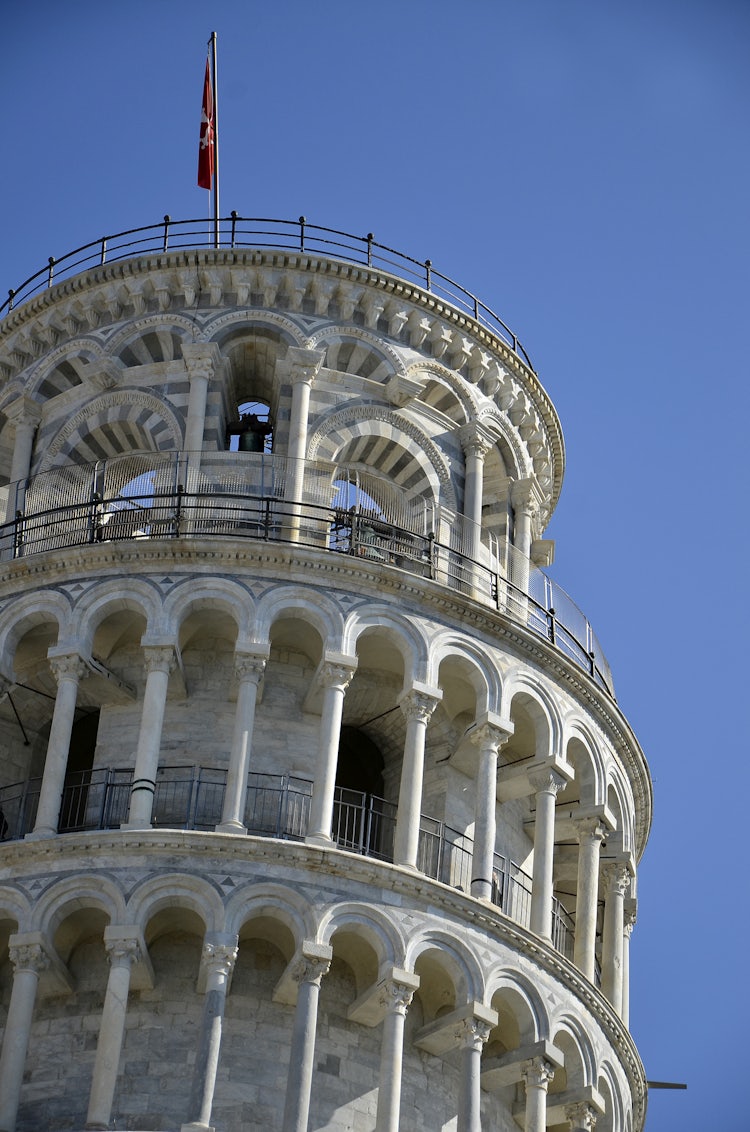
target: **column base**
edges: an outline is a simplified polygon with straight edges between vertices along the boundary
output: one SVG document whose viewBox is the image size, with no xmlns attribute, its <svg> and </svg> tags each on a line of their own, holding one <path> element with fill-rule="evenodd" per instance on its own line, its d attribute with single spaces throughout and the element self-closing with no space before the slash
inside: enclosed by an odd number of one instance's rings
<svg viewBox="0 0 750 1132">
<path fill-rule="evenodd" d="M 42 829 L 32 831 L 24 836 L 24 840 L 32 841 L 50 839 L 58 836 L 58 830 L 46 829 L 42 828 Z"/>
<path fill-rule="evenodd" d="M 119 827 L 121 831 L 128 832 L 137 832 L 141 831 L 152 830 L 153 828 L 150 822 L 140 821 L 137 820 L 132 822 L 122 823 Z"/>
<path fill-rule="evenodd" d="M 181 1125 L 181 1128 L 180 1132 L 215 1132 L 214 1126 L 209 1125 L 201 1122 L 190 1122 Z"/>
<path fill-rule="evenodd" d="M 322 834 L 313 834 L 305 837 L 305 844 L 322 848 L 332 848 L 336 847 L 336 843 L 332 838 Z"/>
<path fill-rule="evenodd" d="M 215 832 L 237 835 L 247 835 L 248 829 L 240 822 L 229 821 L 229 822 L 218 824 L 215 828 Z"/>
</svg>

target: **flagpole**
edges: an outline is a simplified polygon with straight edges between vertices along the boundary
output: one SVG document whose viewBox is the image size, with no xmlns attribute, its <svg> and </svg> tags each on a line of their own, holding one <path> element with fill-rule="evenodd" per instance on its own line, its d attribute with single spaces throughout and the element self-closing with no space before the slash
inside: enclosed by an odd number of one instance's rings
<svg viewBox="0 0 750 1132">
<path fill-rule="evenodd" d="M 214 122 L 213 139 L 214 176 L 213 184 L 214 242 L 215 249 L 219 249 L 219 159 L 218 136 L 217 44 L 217 35 L 214 30 L 209 41 L 212 53 L 212 89 Z"/>
</svg>

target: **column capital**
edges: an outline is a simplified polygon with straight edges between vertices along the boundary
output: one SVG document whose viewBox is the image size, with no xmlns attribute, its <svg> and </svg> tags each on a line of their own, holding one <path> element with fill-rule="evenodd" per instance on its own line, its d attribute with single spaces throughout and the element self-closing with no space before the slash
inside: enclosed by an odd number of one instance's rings
<svg viewBox="0 0 750 1132">
<path fill-rule="evenodd" d="M 556 1068 L 554 1064 L 542 1057 L 535 1057 L 521 1065 L 521 1074 L 526 1087 L 536 1087 L 547 1091 L 549 1083 L 554 1076 Z"/>
<path fill-rule="evenodd" d="M 112 937 L 104 941 L 105 948 L 111 967 L 124 966 L 130 967 L 141 960 L 142 954 L 139 940 L 133 937 Z"/>
<path fill-rule="evenodd" d="M 267 657 L 256 653 L 248 653 L 236 652 L 234 656 L 234 674 L 240 682 L 246 681 L 258 685 L 264 674 L 267 662 Z"/>
<path fill-rule="evenodd" d="M 318 670 L 318 682 L 324 688 L 336 688 L 342 691 L 346 691 L 356 671 L 356 665 L 342 663 L 324 659 Z"/>
<path fill-rule="evenodd" d="M 168 674 L 172 672 L 176 666 L 176 660 L 174 647 L 170 645 L 143 645 L 144 663 L 147 674 L 154 672 L 164 672 Z"/>
<path fill-rule="evenodd" d="M 48 654 L 48 661 L 52 672 L 58 685 L 65 679 L 72 680 L 77 683 L 89 675 L 90 670 L 82 657 L 77 653 L 68 653 L 53 655 Z"/>
<path fill-rule="evenodd" d="M 21 937 L 11 937 L 9 945 L 9 954 L 15 974 L 25 971 L 33 972 L 38 975 L 50 966 L 50 959 L 40 941 L 27 942 Z"/>
<path fill-rule="evenodd" d="M 463 1019 L 455 1028 L 455 1037 L 456 1045 L 461 1049 L 471 1049 L 479 1053 L 487 1041 L 492 1029 L 491 1022 L 474 1016 Z"/>
<path fill-rule="evenodd" d="M 286 356 L 286 361 L 290 378 L 293 384 L 303 383 L 312 384 L 319 371 L 325 357 L 325 351 L 299 347 L 290 347 Z"/>
<path fill-rule="evenodd" d="M 322 979 L 330 970 L 331 958 L 303 954 L 297 959 L 291 972 L 292 980 L 299 985 L 305 983 L 320 987 Z"/>
<path fill-rule="evenodd" d="M 496 751 L 512 737 L 513 731 L 512 725 L 504 726 L 485 719 L 476 721 L 467 732 L 467 737 L 472 744 L 483 750 L 492 750 Z"/>
<path fill-rule="evenodd" d="M 542 502 L 542 494 L 535 476 L 512 481 L 510 489 L 510 497 L 514 510 L 526 512 L 531 518 L 537 513 Z"/>
<path fill-rule="evenodd" d="M 621 861 L 607 862 L 602 869 L 602 876 L 606 885 L 608 894 L 624 896 L 630 884 L 632 878 L 631 869 L 628 863 Z"/>
<path fill-rule="evenodd" d="M 624 921 L 623 925 L 625 934 L 630 938 L 637 921 L 637 907 L 634 900 L 631 905 L 631 901 L 626 901 L 626 905 L 624 911 Z"/>
<path fill-rule="evenodd" d="M 207 972 L 228 977 L 233 971 L 238 953 L 238 945 L 224 942 L 206 941 L 203 946 L 201 961 Z"/>
<path fill-rule="evenodd" d="M 581 816 L 573 818 L 573 824 L 575 828 L 577 839 L 580 844 L 587 840 L 593 840 L 601 842 L 605 840 L 607 830 L 601 818 L 596 816 Z"/>
<path fill-rule="evenodd" d="M 190 381 L 197 380 L 211 380 L 221 364 L 221 355 L 218 345 L 213 343 L 183 343 L 182 348 L 182 354 Z"/>
<path fill-rule="evenodd" d="M 3 413 L 16 427 L 23 426 L 35 427 L 40 423 L 42 415 L 42 408 L 38 402 L 26 395 L 22 395 L 8 404 L 3 409 Z"/>
<path fill-rule="evenodd" d="M 407 721 L 416 720 L 426 725 L 440 702 L 442 698 L 442 692 L 436 689 L 431 691 L 426 688 L 414 687 L 405 692 L 399 699 L 399 706 Z"/>
<path fill-rule="evenodd" d="M 485 425 L 478 421 L 474 420 L 462 426 L 458 434 L 462 449 L 465 457 L 474 456 L 483 461 L 496 442 L 496 439 Z"/>
<path fill-rule="evenodd" d="M 378 1000 L 380 1007 L 384 1009 L 385 1013 L 398 1013 L 405 1015 L 412 1001 L 416 988 L 410 983 L 394 978 L 390 978 L 380 985 Z"/>
<path fill-rule="evenodd" d="M 529 772 L 528 778 L 533 790 L 537 793 L 549 793 L 556 797 L 557 793 L 564 788 L 566 784 L 566 780 L 563 775 L 553 768 L 540 767 Z"/>
<path fill-rule="evenodd" d="M 571 1132 L 593 1132 L 597 1118 L 597 1113 L 587 1102 L 575 1102 L 565 1106 L 564 1111 L 566 1119 L 570 1124 Z"/>
</svg>

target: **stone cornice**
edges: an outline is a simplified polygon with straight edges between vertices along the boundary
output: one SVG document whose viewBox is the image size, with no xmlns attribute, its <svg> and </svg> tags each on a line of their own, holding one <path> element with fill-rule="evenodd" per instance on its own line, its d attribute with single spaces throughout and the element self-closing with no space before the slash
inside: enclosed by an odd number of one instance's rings
<svg viewBox="0 0 750 1132">
<path fill-rule="evenodd" d="M 417 285 L 383 271 L 313 255 L 247 248 L 171 252 L 115 261 L 67 279 L 41 292 L 12 311 L 0 322 L 0 344 L 5 344 L 5 372 L 9 378 L 37 356 L 37 343 L 43 329 L 37 321 L 52 308 L 58 308 L 59 315 L 71 328 L 80 329 L 90 311 L 99 326 L 108 311 L 113 322 L 123 316 L 118 284 L 125 284 L 125 303 L 136 297 L 136 311 L 152 302 L 163 311 L 173 302 L 190 305 L 185 283 L 185 269 L 211 272 L 212 305 L 220 306 L 225 293 L 237 293 L 231 272 L 243 267 L 273 275 L 273 292 L 281 294 L 280 276 L 294 272 L 335 280 L 338 287 L 330 289 L 330 298 L 343 286 L 379 290 L 426 313 L 426 317 L 450 326 L 461 341 L 466 335 L 516 379 L 540 418 L 549 448 L 552 477 L 549 493 L 549 515 L 554 510 L 561 488 L 565 457 L 561 426 L 550 399 L 534 372 L 489 328 Z M 108 308 L 94 307 L 89 294 L 98 289 L 119 294 Z M 264 305 L 273 305 L 271 295 L 264 295 Z"/>
<path fill-rule="evenodd" d="M 374 590 L 418 603 L 423 614 L 435 610 L 493 638 L 527 662 L 535 664 L 595 714 L 601 728 L 607 734 L 633 789 L 635 808 L 635 857 L 640 860 L 649 834 L 653 805 L 653 791 L 646 761 L 635 734 L 614 700 L 575 664 L 549 642 L 503 614 L 420 575 L 412 575 L 365 558 L 291 547 L 278 543 L 189 538 L 185 539 L 124 541 L 73 547 L 0 564 L 0 600 L 13 594 L 17 585 L 33 577 L 37 586 L 91 578 L 94 573 L 120 577 L 136 564 L 140 573 L 147 567 L 168 572 L 209 564 L 213 574 L 222 573 L 236 577 L 237 566 L 251 568 L 256 579 L 260 568 L 267 567 L 275 578 L 281 564 L 287 580 L 338 587 L 344 579 L 353 590 L 361 590 L 363 597 L 370 597 Z"/>
<path fill-rule="evenodd" d="M 370 889 L 374 885 L 409 901 L 411 906 L 423 911 L 452 916 L 510 947 L 562 984 L 595 1019 L 616 1051 L 629 1080 L 634 1101 L 634 1129 L 641 1130 L 645 1117 L 646 1089 L 645 1072 L 631 1035 L 602 993 L 582 975 L 574 965 L 543 939 L 512 920 L 498 909 L 442 883 L 401 867 L 342 850 L 267 838 L 203 832 L 155 830 L 72 833 L 42 841 L 7 842 L 0 846 L 0 879 L 7 870 L 13 875 L 13 884 L 23 891 L 26 884 L 52 865 L 56 882 L 68 873 L 79 876 L 83 855 L 95 858 L 85 872 L 114 876 L 124 868 L 142 868 L 141 861 L 147 862 L 150 874 L 174 874 L 174 852 L 200 854 L 202 876 L 228 871 L 231 863 L 253 865 L 252 880 L 258 880 L 257 863 L 268 862 L 278 876 L 279 866 L 285 870 L 284 881 L 294 884 L 293 869 L 315 874 L 315 889 L 321 901 L 336 903 L 341 899 L 336 889 L 337 878 Z M 107 851 L 113 854 L 118 864 L 96 865 Z M 215 871 L 210 868 L 210 857 L 216 858 Z"/>
</svg>

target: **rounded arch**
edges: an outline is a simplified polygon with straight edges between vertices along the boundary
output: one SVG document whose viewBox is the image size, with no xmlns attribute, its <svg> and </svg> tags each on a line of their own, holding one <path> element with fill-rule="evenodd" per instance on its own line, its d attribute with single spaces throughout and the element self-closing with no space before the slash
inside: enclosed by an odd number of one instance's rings
<svg viewBox="0 0 750 1132">
<path fill-rule="evenodd" d="M 448 932 L 426 929 L 415 933 L 408 942 L 405 959 L 405 969 L 414 971 L 421 958 L 429 955 L 442 967 L 451 980 L 455 993 L 456 1003 L 460 1005 L 473 1000 L 484 1002 L 484 979 L 481 964 L 474 952 Z"/>
<path fill-rule="evenodd" d="M 433 686 L 442 688 L 440 673 L 445 663 L 455 664 L 468 684 L 472 687 L 476 696 L 476 711 L 478 716 L 490 712 L 499 712 L 502 700 L 502 689 L 500 673 L 486 649 L 482 649 L 471 641 L 450 632 L 441 632 L 430 644 L 428 679 Z M 445 704 L 446 689 L 443 687 Z"/>
<path fill-rule="evenodd" d="M 405 376 L 422 383 L 422 390 L 419 396 L 420 401 L 431 406 L 459 425 L 466 423 L 475 416 L 479 409 L 481 400 L 476 390 L 456 373 L 437 361 L 424 359 L 410 364 L 405 371 Z"/>
<path fill-rule="evenodd" d="M 307 590 L 302 594 L 299 589 L 289 586 L 282 586 L 270 590 L 259 600 L 255 629 L 256 639 L 262 643 L 269 640 L 273 624 L 282 618 L 290 616 L 305 621 L 314 628 L 319 635 L 324 647 L 338 651 L 346 651 L 342 644 L 344 632 L 343 618 L 337 606 L 325 595 Z"/>
<path fill-rule="evenodd" d="M 175 344 L 184 341 L 194 341 L 196 329 L 194 322 L 187 316 L 169 312 L 150 314 L 129 322 L 107 342 L 107 352 L 110 357 L 116 358 L 122 355 L 130 344 L 142 339 L 149 334 L 168 335 L 171 342 Z M 137 359 L 126 363 L 128 365 L 148 364 Z M 173 360 L 165 358 L 160 359 L 151 357 L 148 361 Z M 174 359 L 180 354 L 173 354 Z"/>
<path fill-rule="evenodd" d="M 17 933 L 30 930 L 32 911 L 31 905 L 27 897 L 12 888 L 0 886 L 0 922 L 5 921 L 15 922 Z"/>
<path fill-rule="evenodd" d="M 314 907 L 299 892 L 281 885 L 263 883 L 250 888 L 244 887 L 232 894 L 226 904 L 225 919 L 227 932 L 239 936 L 247 924 L 254 919 L 265 918 L 276 919 L 288 932 L 294 943 L 294 950 L 298 950 L 304 940 L 314 938 L 317 930 Z M 284 954 L 288 962 L 292 958 L 291 954 Z"/>
<path fill-rule="evenodd" d="M 173 587 L 164 601 L 162 613 L 163 630 L 176 639 L 183 624 L 192 613 L 211 608 L 219 610 L 235 623 L 238 639 L 251 636 L 254 619 L 255 601 L 247 587 L 236 581 L 224 578 L 191 578 L 183 580 Z"/>
<path fill-rule="evenodd" d="M 100 873 L 70 877 L 53 884 L 35 906 L 32 919 L 32 928 L 43 932 L 52 938 L 64 920 L 76 912 L 94 910 L 102 914 L 110 923 L 125 923 L 125 901 L 122 891 L 116 882 L 104 873 Z"/>
<path fill-rule="evenodd" d="M 96 369 L 94 363 L 102 363 L 107 356 L 102 345 L 94 339 L 83 337 L 67 341 L 43 357 L 29 373 L 26 382 L 26 391 L 28 395 L 43 401 L 47 401 L 71 389 L 84 384 Z"/>
<path fill-rule="evenodd" d="M 173 909 L 183 909 L 193 913 L 203 924 L 206 932 L 222 930 L 224 922 L 224 906 L 220 891 L 214 884 L 204 878 L 192 875 L 173 873 L 156 878 L 148 878 L 139 883 L 134 890 L 128 902 L 127 910 L 129 921 L 145 931 L 149 922 L 162 911 Z"/>
<path fill-rule="evenodd" d="M 564 732 L 564 744 L 563 749 L 566 761 L 573 769 L 577 795 L 582 805 L 591 806 L 601 806 L 606 803 L 605 772 L 604 763 L 599 744 L 585 723 L 576 719 L 566 721 Z"/>
<path fill-rule="evenodd" d="M 327 351 L 324 364 L 327 368 L 356 375 L 382 383 L 394 374 L 402 374 L 406 371 L 402 358 L 382 336 L 364 328 L 348 325 L 330 325 L 310 336 L 308 347 L 313 349 L 323 347 Z"/>
<path fill-rule="evenodd" d="M 503 757 L 511 760 L 532 755 L 541 760 L 550 759 L 561 752 L 562 723 L 556 702 L 544 687 L 525 672 L 511 670 L 508 674 L 503 692 L 503 707 L 501 713 L 502 717 L 515 721 L 514 735 L 503 749 Z M 534 745 L 531 750 L 526 749 L 530 744 Z"/>
<path fill-rule="evenodd" d="M 304 347 L 309 346 L 307 335 L 293 320 L 279 313 L 267 309 L 255 311 L 242 309 L 218 315 L 206 324 L 200 336 L 201 341 L 215 341 L 225 356 L 235 342 L 247 335 L 252 335 L 260 331 L 267 330 L 270 336 L 275 336 L 284 347 L 293 346 Z M 248 281 L 247 288 L 249 293 L 255 287 L 262 292 L 265 288 L 263 282 L 257 279 Z"/>
<path fill-rule="evenodd" d="M 91 651 L 98 627 L 113 614 L 128 612 L 141 616 L 145 621 L 147 633 L 158 624 L 161 604 L 161 595 L 153 582 L 140 578 L 129 577 L 124 579 L 115 579 L 96 585 L 84 593 L 74 608 L 80 631 L 81 642 L 87 653 Z"/>
<path fill-rule="evenodd" d="M 604 1103 L 604 1113 L 597 1119 L 597 1129 L 603 1128 L 603 1132 L 624 1132 L 625 1125 L 624 1118 L 624 1109 L 621 1091 L 618 1083 L 617 1076 L 612 1066 L 605 1060 L 600 1067 L 597 1087 Z"/>
<path fill-rule="evenodd" d="M 150 453 L 173 451 L 181 448 L 183 439 L 182 426 L 170 407 L 162 400 L 144 390 L 122 389 L 104 394 L 90 401 L 62 425 L 45 446 L 42 457 L 35 471 L 40 473 L 66 461 L 95 464 L 97 460 L 140 451 Z"/>
<path fill-rule="evenodd" d="M 426 680 L 429 645 L 426 638 L 419 627 L 411 620 L 403 617 L 387 606 L 369 605 L 365 608 L 353 611 L 347 618 L 344 627 L 342 649 L 349 655 L 356 655 L 358 641 L 366 634 L 377 632 L 382 634 L 401 656 L 404 663 L 404 685 L 407 691 L 416 680 Z"/>
<path fill-rule="evenodd" d="M 564 1053 L 565 1087 L 570 1090 L 594 1085 L 596 1081 L 596 1061 L 594 1049 L 585 1027 L 580 1020 L 566 1013 L 554 1020 L 552 1031 L 553 1044 Z M 556 1083 L 555 1091 L 562 1091 L 560 1079 Z"/>
<path fill-rule="evenodd" d="M 57 591 L 44 591 L 15 597 L 0 614 L 0 655 L 3 659 L 3 665 L 10 669 L 14 666 L 18 646 L 24 636 L 46 624 L 55 627 L 55 641 L 62 641 L 73 634 L 72 604 L 67 596 Z"/>
<path fill-rule="evenodd" d="M 632 852 L 634 848 L 633 841 L 634 820 L 633 807 L 629 789 L 617 765 L 611 764 L 608 769 L 607 796 L 607 804 L 614 817 L 621 851 L 625 853 Z"/>
<path fill-rule="evenodd" d="M 331 908 L 324 913 L 318 926 L 317 939 L 324 944 L 330 944 L 332 937 L 342 929 L 354 934 L 359 934 L 366 939 L 378 957 L 378 970 L 387 965 L 403 966 L 405 962 L 405 941 L 397 925 L 384 913 L 374 907 L 353 902 L 348 902 Z"/>
<path fill-rule="evenodd" d="M 498 1011 L 499 1017 L 498 1028 L 503 1029 L 504 1018 L 511 1014 L 516 1031 L 517 1045 L 521 1046 L 548 1039 L 550 1031 L 549 1017 L 543 998 L 530 979 L 521 973 L 498 967 L 490 971 L 487 976 L 486 1003 Z M 506 1033 L 511 1028 L 506 1027 Z"/>
</svg>

